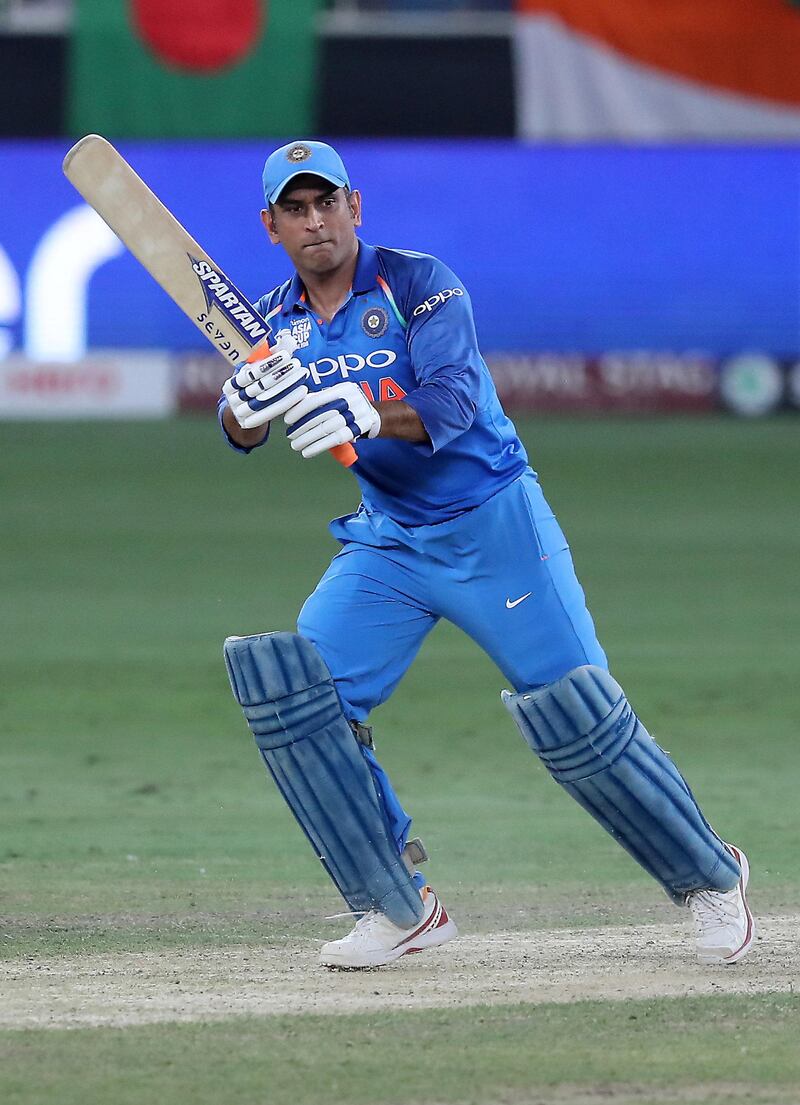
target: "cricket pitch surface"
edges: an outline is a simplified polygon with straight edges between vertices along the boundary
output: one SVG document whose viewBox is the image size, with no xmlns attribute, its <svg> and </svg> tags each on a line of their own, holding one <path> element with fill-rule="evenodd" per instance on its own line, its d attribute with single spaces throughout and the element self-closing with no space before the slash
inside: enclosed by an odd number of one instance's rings
<svg viewBox="0 0 800 1105">
<path fill-rule="evenodd" d="M 19 959 L 0 963 L 0 1028 L 126 1027 L 151 1023 L 213 1021 L 246 1015 L 358 1013 L 386 1009 L 449 1008 L 482 1004 L 573 1002 L 584 1000 L 618 1000 L 734 993 L 790 992 L 800 990 L 800 953 L 797 937 L 800 915 L 759 918 L 759 936 L 750 954 L 739 965 L 710 967 L 695 962 L 691 923 L 626 926 L 465 935 L 443 947 L 404 957 L 387 968 L 361 972 L 333 972 L 317 966 L 318 941 L 305 940 L 291 947 L 232 946 L 171 949 L 158 952 Z"/>
</svg>

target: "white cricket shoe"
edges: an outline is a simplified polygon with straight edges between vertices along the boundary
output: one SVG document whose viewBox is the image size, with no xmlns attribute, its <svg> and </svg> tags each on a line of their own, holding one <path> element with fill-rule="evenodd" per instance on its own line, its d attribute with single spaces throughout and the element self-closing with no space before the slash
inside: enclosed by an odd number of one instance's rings
<svg viewBox="0 0 800 1105">
<path fill-rule="evenodd" d="M 349 934 L 341 939 L 324 944 L 320 953 L 320 962 L 323 966 L 347 969 L 362 969 L 386 965 L 403 955 L 443 944 L 459 935 L 457 928 L 431 887 L 425 886 L 421 892 L 424 910 L 422 920 L 412 929 L 400 928 L 380 912 L 373 910 L 363 915 Z"/>
<path fill-rule="evenodd" d="M 695 920 L 697 954 L 700 963 L 714 963 L 733 964 L 742 958 L 750 950 L 756 934 L 756 926 L 746 900 L 746 890 L 749 879 L 749 865 L 744 852 L 726 843 L 727 848 L 741 866 L 741 878 L 732 891 L 697 890 L 688 895 L 687 904 Z"/>
</svg>

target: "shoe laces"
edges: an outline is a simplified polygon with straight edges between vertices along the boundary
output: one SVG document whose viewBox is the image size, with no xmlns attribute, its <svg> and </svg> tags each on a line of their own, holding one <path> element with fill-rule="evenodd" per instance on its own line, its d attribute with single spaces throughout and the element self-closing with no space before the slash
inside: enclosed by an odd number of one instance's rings
<svg viewBox="0 0 800 1105">
<path fill-rule="evenodd" d="M 386 919 L 381 912 L 374 910 L 370 910 L 362 915 L 356 923 L 353 931 L 357 932 L 361 935 L 367 935 L 375 928 L 380 926 Z"/>
<path fill-rule="evenodd" d="M 698 932 L 729 925 L 733 921 L 738 921 L 740 912 L 737 900 L 737 894 L 736 890 L 725 892 L 709 890 L 695 891 L 689 898 L 689 905 L 694 917 Z"/>
</svg>

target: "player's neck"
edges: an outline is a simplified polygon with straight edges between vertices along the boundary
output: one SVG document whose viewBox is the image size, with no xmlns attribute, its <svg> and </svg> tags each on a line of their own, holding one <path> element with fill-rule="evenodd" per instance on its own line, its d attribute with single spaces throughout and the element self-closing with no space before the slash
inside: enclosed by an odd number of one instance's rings
<svg viewBox="0 0 800 1105">
<path fill-rule="evenodd" d="M 306 292 L 306 301 L 313 311 L 326 322 L 330 322 L 338 310 L 347 299 L 351 289 L 356 267 L 357 252 L 338 268 L 326 273 L 311 273 L 298 271 Z"/>
</svg>

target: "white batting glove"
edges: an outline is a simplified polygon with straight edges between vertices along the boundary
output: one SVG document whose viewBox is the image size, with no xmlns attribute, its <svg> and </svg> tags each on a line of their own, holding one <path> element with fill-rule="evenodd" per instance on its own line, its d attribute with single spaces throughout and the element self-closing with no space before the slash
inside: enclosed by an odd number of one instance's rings
<svg viewBox="0 0 800 1105">
<path fill-rule="evenodd" d="M 277 342 L 268 356 L 256 362 L 237 365 L 237 371 L 223 384 L 223 390 L 234 417 L 240 426 L 245 429 L 261 426 L 284 413 L 308 394 L 308 388 L 302 381 L 308 378 L 309 372 L 293 355 L 297 347 L 296 341 L 288 334 Z"/>
<path fill-rule="evenodd" d="M 287 434 L 293 450 L 301 452 L 304 458 L 311 458 L 339 445 L 364 437 L 375 438 L 380 431 L 381 421 L 378 411 L 367 399 L 361 388 L 355 383 L 347 382 L 310 393 L 287 412 L 284 419 L 287 425 Z"/>
</svg>

